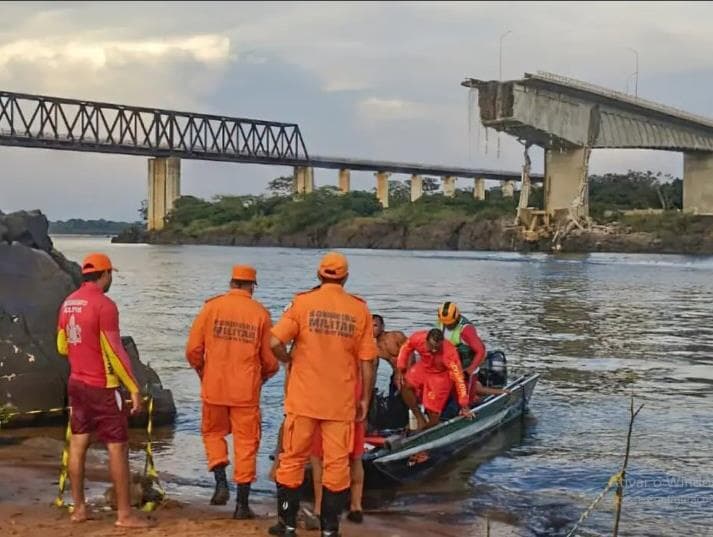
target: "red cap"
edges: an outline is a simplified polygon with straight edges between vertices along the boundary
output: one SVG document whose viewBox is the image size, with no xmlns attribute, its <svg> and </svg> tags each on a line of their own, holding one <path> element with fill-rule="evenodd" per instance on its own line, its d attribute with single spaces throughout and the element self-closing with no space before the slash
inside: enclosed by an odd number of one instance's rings
<svg viewBox="0 0 713 537">
<path fill-rule="evenodd" d="M 111 261 L 107 255 L 100 253 L 92 253 L 86 256 L 82 264 L 82 274 L 86 274 L 110 270 L 111 271 L 117 271 L 112 265 Z"/>
<path fill-rule="evenodd" d="M 329 279 L 341 280 L 348 275 L 348 262 L 346 258 L 343 254 L 336 252 L 328 252 L 322 259 L 319 266 L 318 274 L 323 277 Z"/>
<path fill-rule="evenodd" d="M 256 283 L 256 269 L 251 266 L 247 265 L 235 265 L 232 270 L 232 279 L 236 280 L 252 282 Z"/>
</svg>

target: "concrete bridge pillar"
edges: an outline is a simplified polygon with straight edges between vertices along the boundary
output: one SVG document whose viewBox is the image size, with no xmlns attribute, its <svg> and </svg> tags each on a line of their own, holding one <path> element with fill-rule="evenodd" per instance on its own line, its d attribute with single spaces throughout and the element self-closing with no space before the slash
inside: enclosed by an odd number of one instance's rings
<svg viewBox="0 0 713 537">
<path fill-rule="evenodd" d="M 421 175 L 414 174 L 411 178 L 410 186 L 411 192 L 411 202 L 414 202 L 423 196 L 423 179 Z"/>
<path fill-rule="evenodd" d="M 550 216 L 557 216 L 567 210 L 567 216 L 569 209 L 573 209 L 572 217 L 583 218 L 588 216 L 588 163 L 591 149 L 584 147 L 579 147 L 562 151 L 554 150 L 545 150 L 545 209 Z"/>
<path fill-rule="evenodd" d="M 683 192 L 683 211 L 691 213 L 705 215 L 713 215 L 713 153 L 707 152 L 700 152 L 698 153 L 684 153 Z"/>
<path fill-rule="evenodd" d="M 474 190 L 473 195 L 476 200 L 485 201 L 485 193 L 486 189 L 485 180 L 484 178 L 476 178 L 474 182 Z"/>
<path fill-rule="evenodd" d="M 443 188 L 444 196 L 450 198 L 455 197 L 456 185 L 456 176 L 446 176 L 442 178 L 442 184 Z"/>
<path fill-rule="evenodd" d="M 298 195 L 302 195 L 310 193 L 314 191 L 314 171 L 313 167 L 297 166 L 294 169 L 294 194 Z"/>
<path fill-rule="evenodd" d="M 375 176 L 377 180 L 377 197 L 381 204 L 383 208 L 389 208 L 389 186 L 388 182 L 391 174 L 387 172 L 376 172 Z"/>
<path fill-rule="evenodd" d="M 500 181 L 502 196 L 505 198 L 514 198 L 514 181 L 510 180 L 505 181 Z"/>
<path fill-rule="evenodd" d="M 147 229 L 150 231 L 163 229 L 166 217 L 173 207 L 174 203 L 180 196 L 180 159 L 175 157 L 161 157 L 148 159 L 148 214 Z"/>
<path fill-rule="evenodd" d="M 340 193 L 348 193 L 350 190 L 350 169 L 339 169 L 339 189 Z"/>
</svg>

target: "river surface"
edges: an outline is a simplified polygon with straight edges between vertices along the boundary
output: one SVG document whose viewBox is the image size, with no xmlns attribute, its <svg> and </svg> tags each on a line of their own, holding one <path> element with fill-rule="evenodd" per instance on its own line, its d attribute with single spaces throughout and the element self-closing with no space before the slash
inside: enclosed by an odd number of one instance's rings
<svg viewBox="0 0 713 537">
<path fill-rule="evenodd" d="M 398 491 L 394 498 L 369 500 L 381 512 L 415 511 L 440 502 L 458 514 L 447 521 L 466 523 L 476 515 L 514 523 L 523 536 L 562 536 L 623 463 L 631 393 L 644 407 L 635 424 L 620 535 L 653 536 L 713 536 L 713 258 L 649 255 L 598 254 L 556 257 L 539 254 L 345 250 L 352 266 L 347 289 L 368 299 L 371 310 L 385 316 L 388 329 L 410 331 L 432 325 L 439 302 L 453 299 L 475 323 L 488 348 L 505 350 L 512 372 L 536 371 L 541 374 L 528 417 L 494 436 L 483 448 L 467 455 L 427 482 Z M 175 429 L 161 432 L 155 460 L 173 496 L 197 493 L 209 498 L 212 476 L 207 473 L 199 429 L 199 382 L 183 355 L 188 330 L 204 299 L 225 291 L 232 263 L 251 263 L 258 268 L 259 285 L 256 295 L 277 318 L 294 293 L 315 286 L 315 271 L 321 251 L 295 249 L 182 246 L 112 245 L 104 238 L 55 237 L 55 246 L 76 261 L 92 250 L 106 251 L 119 269 L 110 296 L 119 304 L 123 334 L 134 336 L 144 361 L 149 361 L 174 394 L 179 413 Z M 260 450 L 258 490 L 268 494 L 275 489 L 266 476 L 282 413 L 282 372 L 263 389 L 263 439 Z M 587 521 L 586 528 L 611 535 L 613 498 L 610 494 Z"/>
</svg>

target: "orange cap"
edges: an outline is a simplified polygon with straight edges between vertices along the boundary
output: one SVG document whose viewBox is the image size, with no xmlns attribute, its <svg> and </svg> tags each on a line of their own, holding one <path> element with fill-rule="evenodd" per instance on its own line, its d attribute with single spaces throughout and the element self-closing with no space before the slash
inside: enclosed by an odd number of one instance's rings
<svg viewBox="0 0 713 537">
<path fill-rule="evenodd" d="M 92 253 L 86 256 L 82 264 L 82 274 L 86 274 L 110 270 L 117 271 L 112 265 L 111 261 L 107 255 L 100 253 Z"/>
<path fill-rule="evenodd" d="M 246 265 L 235 265 L 232 270 L 232 279 L 236 280 L 252 282 L 256 283 L 256 270 L 252 266 Z"/>
<path fill-rule="evenodd" d="M 343 254 L 336 252 L 328 252 L 322 259 L 319 266 L 318 274 L 324 278 L 340 280 L 348 275 L 348 262 L 346 258 Z"/>
</svg>

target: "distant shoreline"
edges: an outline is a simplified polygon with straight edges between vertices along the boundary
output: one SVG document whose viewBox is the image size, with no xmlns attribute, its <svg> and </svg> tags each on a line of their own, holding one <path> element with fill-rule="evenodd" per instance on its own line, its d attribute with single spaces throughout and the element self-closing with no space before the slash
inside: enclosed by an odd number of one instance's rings
<svg viewBox="0 0 713 537">
<path fill-rule="evenodd" d="M 148 232 L 133 227 L 112 239 L 112 243 L 143 243 L 147 244 L 286 247 L 323 249 L 330 248 L 352 248 L 398 250 L 534 252 L 554 253 L 550 239 L 527 243 L 522 239 L 517 228 L 512 227 L 512 219 L 476 220 L 461 218 L 435 224 L 410 225 L 394 223 L 378 218 L 360 218 L 335 224 L 324 230 L 305 229 L 301 232 L 279 235 L 220 230 L 210 230 L 194 235 L 173 231 Z M 562 242 L 560 253 L 637 253 L 691 255 L 713 255 L 713 217 L 686 231 L 662 227 L 652 231 L 596 227 L 592 230 L 571 232 Z"/>
<path fill-rule="evenodd" d="M 132 222 L 110 221 L 101 219 L 95 220 L 71 219 L 66 221 L 55 221 L 49 222 L 49 235 L 61 235 L 114 236 L 133 226 L 142 225 L 140 222 Z"/>
</svg>

